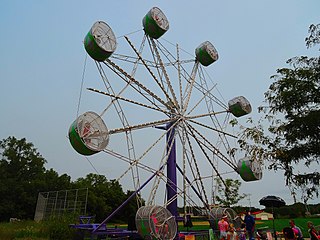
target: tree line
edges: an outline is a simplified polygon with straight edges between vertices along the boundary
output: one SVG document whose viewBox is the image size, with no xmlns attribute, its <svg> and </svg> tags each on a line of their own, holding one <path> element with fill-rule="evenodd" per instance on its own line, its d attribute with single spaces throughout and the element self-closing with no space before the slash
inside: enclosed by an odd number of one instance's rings
<svg viewBox="0 0 320 240">
<path fill-rule="evenodd" d="M 40 192 L 56 191 L 63 190 L 83 188 L 88 188 L 88 199 L 87 210 L 88 214 L 95 215 L 96 221 L 101 221 L 131 195 L 132 191 L 124 192 L 120 183 L 115 180 L 108 180 L 105 176 L 91 173 L 85 177 L 72 181 L 70 176 L 66 174 L 59 175 L 54 169 L 45 169 L 45 165 L 46 161 L 37 150 L 32 143 L 27 142 L 25 138 L 19 139 L 12 136 L 0 141 L 0 202 L 0 221 L 7 221 L 11 218 L 28 219 L 33 219 L 34 217 L 38 194 Z M 117 221 L 126 220 L 131 213 L 135 213 L 137 209 L 136 199 L 132 199 L 115 218 Z"/>
</svg>

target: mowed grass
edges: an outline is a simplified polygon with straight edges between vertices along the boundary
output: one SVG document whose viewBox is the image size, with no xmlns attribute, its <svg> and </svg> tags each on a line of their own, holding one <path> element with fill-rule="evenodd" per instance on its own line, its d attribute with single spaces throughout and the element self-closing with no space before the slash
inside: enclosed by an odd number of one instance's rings
<svg viewBox="0 0 320 240">
<path fill-rule="evenodd" d="M 49 239 L 49 235 L 47 227 L 45 223 L 39 223 L 32 221 L 20 221 L 22 222 L 8 223 L 0 223 L 0 240 L 45 240 Z M 179 223 L 179 231 L 187 231 L 206 230 L 210 228 L 208 221 L 196 219 L 192 219 L 193 227 L 188 229 L 183 227 L 183 223 Z M 320 218 L 295 218 L 296 225 L 300 227 L 303 233 L 304 237 L 308 238 L 307 227 L 307 222 L 309 221 L 313 222 L 315 226 L 320 226 Z M 275 219 L 275 228 L 277 232 L 282 232 L 282 229 L 289 226 L 289 219 Z M 262 221 L 258 220 L 256 223 L 256 228 L 267 228 L 271 230 L 273 229 L 273 220 Z M 120 228 L 126 228 L 126 224 L 121 224 Z M 115 225 L 111 225 L 107 225 L 112 228 Z M 118 228 L 120 226 L 117 224 Z M 59 228 L 59 225 L 56 226 Z"/>
<path fill-rule="evenodd" d="M 308 221 L 312 221 L 315 226 L 319 226 L 320 224 L 320 218 L 296 218 L 294 220 L 297 226 L 300 227 L 304 237 L 309 238 L 307 224 Z M 274 222 L 275 228 L 277 232 L 282 232 L 282 229 L 286 227 L 289 227 L 289 221 L 292 219 L 275 219 Z M 256 220 L 256 228 L 264 228 L 273 229 L 273 222 L 272 220 L 262 221 L 258 220 L 257 222 Z"/>
</svg>

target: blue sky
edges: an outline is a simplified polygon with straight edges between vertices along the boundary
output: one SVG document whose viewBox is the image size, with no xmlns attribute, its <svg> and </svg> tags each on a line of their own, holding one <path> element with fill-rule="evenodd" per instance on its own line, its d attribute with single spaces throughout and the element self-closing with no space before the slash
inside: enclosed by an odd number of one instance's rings
<svg viewBox="0 0 320 240">
<path fill-rule="evenodd" d="M 0 26 L 2 31 L 0 43 L 0 79 L 1 83 L 0 94 L 1 125 L 0 138 L 2 139 L 12 136 L 19 138 L 25 137 L 27 141 L 32 142 L 47 161 L 47 168 L 53 168 L 60 174 L 66 173 L 76 179 L 94 171 L 92 166 L 72 149 L 67 138 L 68 128 L 76 117 L 84 60 L 86 55 L 82 41 L 94 22 L 100 20 L 107 22 L 112 28 L 117 37 L 142 29 L 141 19 L 154 6 L 159 6 L 170 21 L 170 28 L 164 38 L 173 43 L 177 43 L 189 52 L 194 54 L 194 48 L 204 41 L 209 40 L 217 47 L 220 59 L 208 71 L 218 85 L 224 99 L 230 99 L 235 96 L 244 95 L 249 99 L 253 107 L 253 117 L 256 117 L 257 107 L 262 104 L 264 94 L 271 82 L 270 76 L 276 73 L 276 69 L 287 66 L 284 62 L 291 57 L 302 55 L 313 55 L 315 51 L 306 49 L 304 42 L 310 24 L 320 22 L 319 10 L 320 4 L 319 0 L 275 0 L 261 1 L 251 0 L 237 1 L 233 0 L 225 1 L 208 0 L 188 1 L 155 1 L 151 0 L 137 1 L 128 0 L 108 1 L 86 1 L 80 0 L 64 1 L 60 0 L 52 1 L 44 0 L 33 1 L 1 0 L 0 5 Z M 280 173 L 266 172 L 262 181 L 251 183 L 243 183 L 242 192 L 251 193 L 251 204 L 259 207 L 258 200 L 268 194 L 281 196 L 289 203 L 293 203 Z M 109 178 L 114 170 L 100 158 L 91 163 Z M 94 71 L 92 60 L 86 71 Z M 84 102 L 88 105 L 94 105 L 96 102 Z"/>
</svg>

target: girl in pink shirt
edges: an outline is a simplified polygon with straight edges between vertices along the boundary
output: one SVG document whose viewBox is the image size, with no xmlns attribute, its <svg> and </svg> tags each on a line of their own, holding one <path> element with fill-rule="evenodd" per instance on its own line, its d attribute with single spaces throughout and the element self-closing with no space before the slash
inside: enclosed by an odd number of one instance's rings
<svg viewBox="0 0 320 240">
<path fill-rule="evenodd" d="M 227 221 L 227 216 L 225 216 L 227 215 L 223 216 L 221 220 L 218 222 L 218 226 L 220 233 L 220 239 L 222 240 L 226 240 L 227 238 L 227 232 L 229 227 L 229 223 Z"/>
</svg>

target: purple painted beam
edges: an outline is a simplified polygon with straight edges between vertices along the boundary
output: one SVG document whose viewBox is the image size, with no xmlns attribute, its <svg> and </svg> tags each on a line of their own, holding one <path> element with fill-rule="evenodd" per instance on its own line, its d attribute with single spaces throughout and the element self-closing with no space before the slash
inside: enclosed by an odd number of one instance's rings
<svg viewBox="0 0 320 240">
<path fill-rule="evenodd" d="M 178 216 L 177 204 L 177 200 L 176 196 L 177 192 L 177 183 L 176 162 L 176 152 L 175 131 L 175 127 L 169 128 L 171 127 L 173 123 L 170 123 L 166 125 L 166 130 L 170 129 L 167 133 L 167 152 L 168 156 L 167 167 L 167 201 L 171 202 L 167 207 L 167 208 L 175 218 Z M 175 200 L 171 201 L 171 199 Z"/>
</svg>

